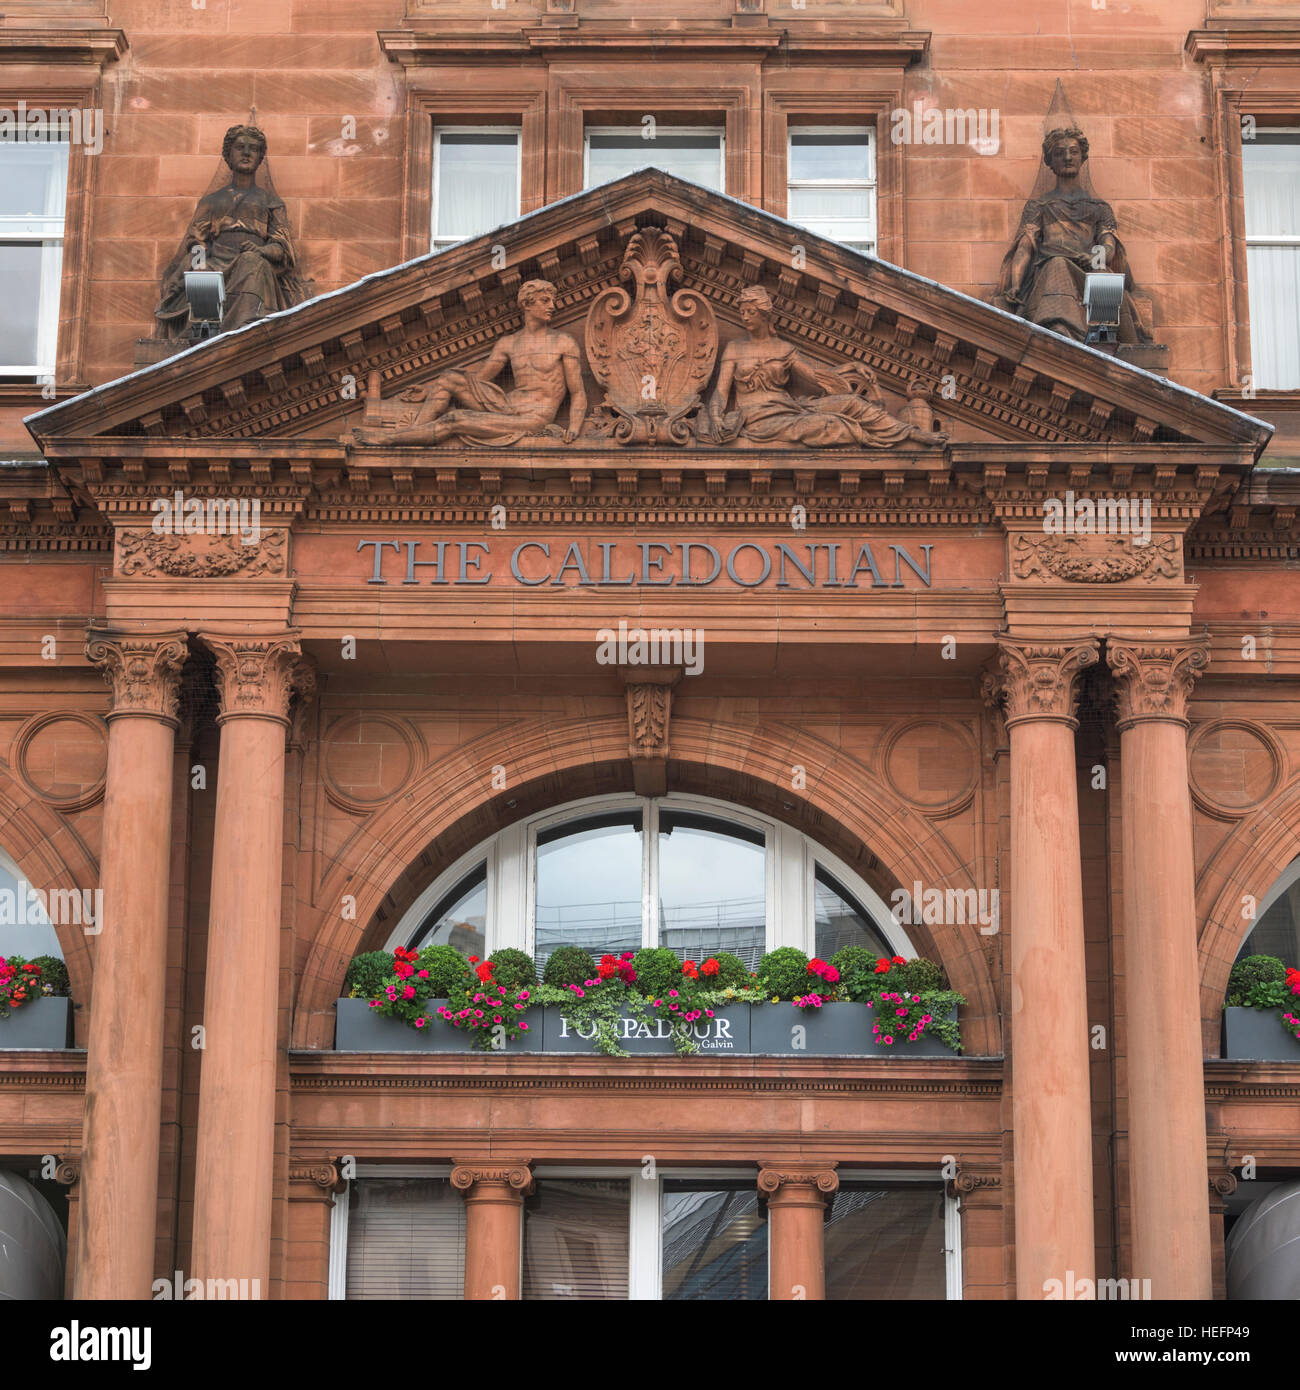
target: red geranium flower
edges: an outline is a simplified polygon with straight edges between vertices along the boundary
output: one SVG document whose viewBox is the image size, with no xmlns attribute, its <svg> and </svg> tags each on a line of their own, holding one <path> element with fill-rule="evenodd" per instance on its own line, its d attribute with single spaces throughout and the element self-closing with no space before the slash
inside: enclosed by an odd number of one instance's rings
<svg viewBox="0 0 1300 1390">
<path fill-rule="evenodd" d="M 900 956 L 896 956 L 892 958 L 892 964 L 902 965 L 906 964 L 906 959 Z"/>
<path fill-rule="evenodd" d="M 702 974 L 709 977 L 716 976 L 719 969 L 719 964 L 715 958 L 710 957 L 700 965 L 699 969 Z"/>
</svg>

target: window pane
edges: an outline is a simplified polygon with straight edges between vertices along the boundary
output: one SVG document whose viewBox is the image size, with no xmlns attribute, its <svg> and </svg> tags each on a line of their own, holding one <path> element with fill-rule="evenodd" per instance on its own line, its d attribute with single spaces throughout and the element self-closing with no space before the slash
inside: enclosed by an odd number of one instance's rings
<svg viewBox="0 0 1300 1390">
<path fill-rule="evenodd" d="M 465 239 L 485 233 L 519 217 L 518 172 L 518 134 L 462 133 L 440 132 L 437 141 L 438 167 L 435 236 Z"/>
<path fill-rule="evenodd" d="M 350 1185 L 348 1219 L 346 1293 L 348 1299 L 395 1299 L 458 1300 L 464 1296 L 465 1203 L 446 1178 L 433 1179 L 358 1179 Z"/>
<path fill-rule="evenodd" d="M 1266 389 L 1292 389 L 1300 387 L 1300 247 L 1248 246 L 1247 251 L 1251 344 L 1255 386 Z"/>
<path fill-rule="evenodd" d="M 1256 954 L 1271 955 L 1281 959 L 1286 966 L 1300 968 L 1300 878 L 1296 878 L 1270 905 L 1247 936 L 1238 953 L 1237 959 Z"/>
<path fill-rule="evenodd" d="M 754 1182 L 734 1183 L 664 1179 L 662 1203 L 662 1298 L 667 1301 L 704 1300 L 759 1301 L 768 1298 L 768 1227 L 759 1212 Z"/>
<path fill-rule="evenodd" d="M 1300 136 L 1258 131 L 1254 140 L 1243 140 L 1242 151 L 1246 232 L 1248 237 L 1273 234 L 1300 235 Z"/>
<path fill-rule="evenodd" d="M 791 182 L 799 180 L 826 180 L 841 181 L 868 180 L 872 177 L 869 133 L 864 131 L 838 134 L 790 133 L 788 177 Z"/>
<path fill-rule="evenodd" d="M 764 951 L 766 938 L 765 843 L 763 834 L 713 818 L 676 812 L 663 812 L 659 824 L 659 941 L 683 958 L 699 961 L 719 951 L 733 952 L 754 971 Z"/>
<path fill-rule="evenodd" d="M 630 1190 L 628 1180 L 541 1179 L 525 1203 L 522 1299 L 527 1300 L 624 1300 L 628 1299 Z"/>
<path fill-rule="evenodd" d="M 408 943 L 408 948 L 437 944 L 450 944 L 466 954 L 485 955 L 486 891 L 486 863 L 480 865 L 452 889 L 435 907 Z"/>
<path fill-rule="evenodd" d="M 654 140 L 643 140 L 640 129 L 618 134 L 592 134 L 588 136 L 588 188 L 608 182 L 645 167 L 651 166 L 708 188 L 721 190 L 721 135 L 712 133 L 683 135 L 660 132 Z"/>
<path fill-rule="evenodd" d="M 792 188 L 789 193 L 789 218 L 806 226 L 814 219 L 837 219 L 852 220 L 868 227 L 868 235 L 873 234 L 870 225 L 873 216 L 872 191 L 867 189 Z"/>
<path fill-rule="evenodd" d="M 57 327 L 59 273 L 61 266 L 61 248 L 56 244 L 0 242 L 0 303 L 5 306 L 0 318 L 0 367 L 33 367 L 53 365 L 52 344 L 43 341 L 42 322 Z"/>
<path fill-rule="evenodd" d="M 815 874 L 815 955 L 827 961 L 844 946 L 862 946 L 879 956 L 890 956 L 894 953 L 883 933 L 871 918 L 819 864 Z"/>
<path fill-rule="evenodd" d="M 642 827 L 640 811 L 591 817 L 540 832 L 537 845 L 535 957 L 540 974 L 549 955 L 560 945 L 578 945 L 595 955 L 639 949 L 642 943 Z"/>
<path fill-rule="evenodd" d="M 826 1293 L 827 1300 L 942 1300 L 946 1298 L 944 1198 L 941 1188 L 879 1189 L 864 1184 L 846 1183 L 836 1192 L 829 1222 L 825 1225 Z"/>
<path fill-rule="evenodd" d="M 36 216 L 60 218 L 64 217 L 69 146 L 65 140 L 45 143 L 16 143 L 0 142 L 0 216 Z"/>
</svg>

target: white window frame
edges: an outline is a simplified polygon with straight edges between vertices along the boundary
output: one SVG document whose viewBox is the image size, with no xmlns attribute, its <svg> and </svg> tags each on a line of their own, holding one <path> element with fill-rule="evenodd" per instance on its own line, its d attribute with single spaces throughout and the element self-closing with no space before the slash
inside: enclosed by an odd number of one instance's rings
<svg viewBox="0 0 1300 1390">
<path fill-rule="evenodd" d="M 657 850 L 659 815 L 666 810 L 705 815 L 761 832 L 765 839 L 765 951 L 791 945 L 811 955 L 815 950 L 815 869 L 820 865 L 868 912 L 896 955 L 915 956 L 915 946 L 880 895 L 841 859 L 792 826 L 735 804 L 693 794 L 675 794 L 654 799 L 623 793 L 581 799 L 543 810 L 513 824 L 461 856 L 417 897 L 392 930 L 384 949 L 406 944 L 443 896 L 483 860 L 487 861 L 486 949 L 488 954 L 510 946 L 535 955 L 536 856 L 538 832 L 561 824 L 611 812 L 642 810 L 642 942 L 657 945 Z"/>
<path fill-rule="evenodd" d="M 56 286 L 51 299 L 42 296 L 36 328 L 37 351 L 45 360 L 32 364 L 0 364 L 0 377 L 29 377 L 52 380 L 56 370 L 58 333 L 62 295 L 63 266 L 72 154 L 70 131 L 60 125 L 65 137 L 62 141 L 42 140 L 41 145 L 62 144 L 67 152 L 64 172 L 63 213 L 58 217 L 39 215 L 0 215 L 0 244 L 37 244 L 42 246 L 41 277 L 54 280 Z M 54 268 L 46 267 L 46 254 L 54 256 Z"/>
<path fill-rule="evenodd" d="M 514 213 L 516 219 L 521 215 L 523 134 L 521 126 L 503 125 L 498 126 L 466 125 L 435 125 L 433 133 L 433 177 L 431 207 L 430 240 L 431 250 L 438 251 L 460 244 L 474 237 L 439 236 L 437 231 L 439 211 L 441 175 L 441 144 L 443 135 L 514 135 L 516 142 L 516 155 Z M 485 228 L 484 233 L 494 229 Z"/>
<path fill-rule="evenodd" d="M 655 126 L 656 135 L 691 135 L 717 137 L 719 164 L 717 191 L 726 193 L 726 136 L 725 127 L 704 126 L 668 126 L 660 123 Z M 637 125 L 622 126 L 597 126 L 584 128 L 583 149 L 583 190 L 593 187 L 590 177 L 590 140 L 593 135 L 629 136 L 641 139 L 642 126 Z M 641 140 L 648 150 L 653 150 L 656 140 Z M 653 158 L 646 158 L 645 167 L 660 167 Z"/>
<path fill-rule="evenodd" d="M 544 1163 L 533 1165 L 534 1179 L 627 1179 L 629 1183 L 629 1301 L 662 1301 L 662 1200 L 664 1179 L 684 1179 L 696 1182 L 750 1180 L 757 1184 L 758 1165 L 741 1164 L 727 1167 L 667 1166 L 658 1169 L 655 1179 L 645 1179 L 644 1168 L 624 1165 L 609 1167 Z M 334 1199 L 330 1231 L 328 1298 L 332 1300 L 346 1299 L 348 1184 Z M 945 1191 L 944 1247 L 947 1300 L 962 1300 L 960 1200 Z M 934 1177 L 909 1171 L 847 1168 L 837 1171 L 841 1182 L 877 1182 L 890 1185 L 911 1184 L 934 1185 Z M 421 1178 L 450 1177 L 449 1165 L 402 1165 L 360 1164 L 356 1177 Z M 523 1264 L 523 1211 L 521 1203 L 519 1251 Z M 769 1241 L 769 1288 L 771 1246 Z"/>
<path fill-rule="evenodd" d="M 1300 256 L 1300 232 L 1293 234 L 1245 234 L 1247 253 L 1253 248 L 1268 248 L 1293 249 Z M 1300 388 L 1300 381 L 1285 383 L 1267 383 L 1258 381 L 1258 368 L 1254 361 L 1253 340 L 1255 317 L 1252 313 L 1251 318 L 1252 348 L 1252 365 L 1255 388 L 1261 390 L 1292 390 Z M 1260 133 L 1294 136 L 1296 144 L 1300 146 L 1300 126 L 1269 126 L 1260 128 Z M 1248 299 L 1252 297 L 1253 290 L 1248 272 L 1247 279 Z M 1246 178 L 1246 173 L 1243 160 L 1242 175 L 1243 191 Z"/>
<path fill-rule="evenodd" d="M 787 220 L 794 220 L 790 213 L 792 192 L 802 190 L 869 191 L 870 219 L 873 233 L 865 252 L 859 243 L 841 243 L 865 254 L 876 255 L 879 244 L 878 183 L 876 132 L 872 126 L 842 125 L 791 125 L 787 129 L 786 157 L 787 161 Z M 795 179 L 790 172 L 793 166 L 792 153 L 794 137 L 806 135 L 865 135 L 868 150 L 869 170 L 867 178 L 850 180 Z M 822 220 L 830 223 L 838 219 L 828 218 Z"/>
</svg>

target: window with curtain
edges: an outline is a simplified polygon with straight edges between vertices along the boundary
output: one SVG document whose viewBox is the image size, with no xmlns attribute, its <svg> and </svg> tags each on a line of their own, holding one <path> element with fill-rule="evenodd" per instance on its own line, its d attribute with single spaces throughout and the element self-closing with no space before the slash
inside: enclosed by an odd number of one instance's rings
<svg viewBox="0 0 1300 1390">
<path fill-rule="evenodd" d="M 828 1300 L 878 1300 L 883 1301 L 944 1300 L 947 1296 L 947 1271 L 945 1199 L 942 1187 L 917 1185 L 890 1187 L 852 1181 L 840 1183 L 825 1230 L 826 1296 Z"/>
<path fill-rule="evenodd" d="M 465 1210 L 463 1199 L 447 1178 L 358 1178 L 348 1186 L 346 1297 L 350 1300 L 407 1299 L 414 1300 L 458 1300 L 464 1298 Z"/>
<path fill-rule="evenodd" d="M 690 130 L 660 126 L 636 127 L 593 129 L 586 133 L 586 170 L 584 187 L 592 187 L 615 180 L 635 171 L 650 166 L 707 188 L 725 191 L 723 130 Z M 646 139 L 646 131 L 654 131 L 654 139 Z"/>
<path fill-rule="evenodd" d="M 788 197 L 788 219 L 817 233 L 860 251 L 874 255 L 876 242 L 876 182 L 873 132 L 869 128 L 795 127 L 789 132 L 787 157 Z"/>
<path fill-rule="evenodd" d="M 1255 389 L 1300 389 L 1300 129 L 1257 129 L 1251 140 L 1242 140 L 1242 159 L 1253 382 Z"/>
<path fill-rule="evenodd" d="M 522 1299 L 545 1301 L 592 1301 L 625 1300 L 629 1297 L 630 1209 L 630 1180 L 626 1178 L 604 1179 L 573 1179 L 541 1177 L 524 1205 Z"/>
<path fill-rule="evenodd" d="M 27 140 L 0 143 L 0 300 L 5 310 L 0 316 L 0 377 L 51 377 L 55 370 L 68 178 L 69 146 L 66 131 L 50 125 L 26 130 Z"/>
<path fill-rule="evenodd" d="M 434 133 L 434 172 L 432 246 L 437 250 L 480 235 L 517 219 L 520 215 L 521 133 L 517 128 L 496 128 L 436 127 Z"/>
</svg>

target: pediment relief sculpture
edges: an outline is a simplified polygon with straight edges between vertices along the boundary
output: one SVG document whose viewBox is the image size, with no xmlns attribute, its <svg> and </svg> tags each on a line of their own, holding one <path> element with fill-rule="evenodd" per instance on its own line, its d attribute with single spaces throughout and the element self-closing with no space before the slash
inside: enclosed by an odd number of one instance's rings
<svg viewBox="0 0 1300 1390">
<path fill-rule="evenodd" d="M 712 305 L 693 288 L 672 288 L 684 276 L 676 241 L 662 228 L 647 227 L 629 236 L 619 276 L 633 287 L 612 286 L 597 294 L 586 317 L 587 369 L 605 394 L 589 416 L 580 349 L 572 335 L 548 327 L 555 310 L 556 287 L 545 281 L 528 281 L 518 292 L 525 327 L 500 339 L 480 367 L 443 372 L 430 383 L 400 392 L 398 410 L 372 399 L 351 440 L 358 445 L 465 444 L 484 446 L 631 445 L 783 448 L 941 446 L 949 436 L 938 427 L 924 383 L 915 383 L 902 420 L 890 414 L 874 373 L 866 365 L 818 366 L 771 330 L 774 308 L 768 292 L 755 285 L 742 290 L 737 307 L 745 335 L 726 344 L 718 363 L 719 331 Z M 496 384 L 507 368 L 514 382 L 510 391 Z M 567 397 L 567 426 L 556 422 Z"/>
</svg>

